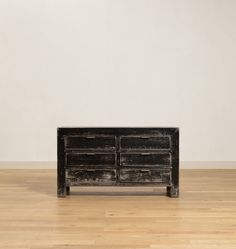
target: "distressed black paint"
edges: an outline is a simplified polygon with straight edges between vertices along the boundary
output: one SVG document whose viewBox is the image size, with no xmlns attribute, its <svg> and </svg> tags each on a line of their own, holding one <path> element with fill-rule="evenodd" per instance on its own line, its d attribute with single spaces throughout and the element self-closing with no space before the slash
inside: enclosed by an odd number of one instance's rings
<svg viewBox="0 0 236 249">
<path fill-rule="evenodd" d="M 93 127 L 71 128 L 58 128 L 58 197 L 64 197 L 70 193 L 70 186 L 87 185 L 103 185 L 132 186 L 136 185 L 149 186 L 167 186 L 167 195 L 171 197 L 178 197 L 179 193 L 179 132 L 178 128 L 156 128 L 152 127 L 148 128 L 139 127 L 133 128 L 116 127 L 98 128 Z"/>
<path fill-rule="evenodd" d="M 90 149 L 88 150 L 95 149 L 103 149 L 101 150 L 108 149 L 115 150 L 116 145 L 114 136 L 100 136 L 97 134 L 96 136 L 92 135 L 78 136 L 69 136 L 64 140 L 66 141 L 65 145 L 67 149 L 86 149 L 84 150 Z"/>
<path fill-rule="evenodd" d="M 120 181 L 123 182 L 127 182 L 144 183 L 148 183 L 146 182 L 153 183 L 160 183 L 171 184 L 170 180 L 170 176 L 171 174 L 170 170 L 166 170 L 142 169 L 121 169 L 120 172 Z"/>
<path fill-rule="evenodd" d="M 70 166 L 103 166 L 103 168 L 106 166 L 115 166 L 116 164 L 116 153 L 105 153 L 97 152 L 93 153 L 89 152 L 88 153 L 82 152 L 68 152 L 70 153 L 66 153 L 66 160 L 68 168 Z"/>
<path fill-rule="evenodd" d="M 130 152 L 126 153 L 122 153 L 120 154 L 121 166 L 164 166 L 171 165 L 171 153 L 167 152 Z"/>
<path fill-rule="evenodd" d="M 168 136 L 124 136 L 126 137 L 121 136 L 120 139 L 120 145 L 121 149 L 136 149 L 149 150 L 153 150 L 170 149 L 170 137 Z"/>
<path fill-rule="evenodd" d="M 83 170 L 79 169 L 75 168 L 77 169 L 69 169 L 68 172 L 68 181 L 71 186 L 75 185 L 115 185 L 116 183 L 116 171 L 115 169 L 111 170 L 102 169 L 89 169 Z"/>
</svg>

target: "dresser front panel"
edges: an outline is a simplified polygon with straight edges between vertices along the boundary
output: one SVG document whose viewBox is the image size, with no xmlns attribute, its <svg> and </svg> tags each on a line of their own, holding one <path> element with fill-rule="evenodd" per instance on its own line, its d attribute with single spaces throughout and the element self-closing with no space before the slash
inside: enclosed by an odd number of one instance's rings
<svg viewBox="0 0 236 249">
<path fill-rule="evenodd" d="M 107 186 L 112 185 L 123 186 L 142 185 L 167 186 L 167 195 L 176 197 L 178 196 L 179 176 L 179 132 L 178 128 L 58 128 L 58 196 L 65 196 L 65 188 L 71 186 L 79 186 L 84 185 L 88 186 L 105 185 Z"/>
</svg>

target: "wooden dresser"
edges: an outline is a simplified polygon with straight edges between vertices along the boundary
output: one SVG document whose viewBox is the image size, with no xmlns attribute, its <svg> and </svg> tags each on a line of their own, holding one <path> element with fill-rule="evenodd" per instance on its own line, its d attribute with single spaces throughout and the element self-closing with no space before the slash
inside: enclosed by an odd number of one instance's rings
<svg viewBox="0 0 236 249">
<path fill-rule="evenodd" d="M 58 129 L 57 138 L 58 145 L 57 186 L 58 197 L 65 197 L 70 191 L 71 186 L 145 186 L 166 186 L 168 197 L 178 197 L 179 193 L 179 128 L 170 128 L 138 127 L 134 128 L 128 127 L 109 127 L 89 128 L 85 127 L 79 128 L 71 128 L 63 127 Z"/>
</svg>

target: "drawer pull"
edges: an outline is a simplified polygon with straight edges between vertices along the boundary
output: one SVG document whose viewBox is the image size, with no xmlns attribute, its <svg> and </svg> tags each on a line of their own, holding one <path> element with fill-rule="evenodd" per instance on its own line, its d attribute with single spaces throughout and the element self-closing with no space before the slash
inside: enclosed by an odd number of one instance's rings
<svg viewBox="0 0 236 249">
<path fill-rule="evenodd" d="M 88 136 L 85 138 L 90 139 L 94 139 L 96 137 L 94 136 Z"/>
<path fill-rule="evenodd" d="M 95 153 L 86 153 L 87 156 L 91 156 L 95 155 Z"/>
<path fill-rule="evenodd" d="M 145 156 L 146 155 L 150 155 L 150 153 L 143 153 L 139 154 Z"/>
<path fill-rule="evenodd" d="M 141 173 L 149 173 L 151 171 L 149 170 L 140 170 Z"/>
<path fill-rule="evenodd" d="M 150 137 L 146 136 L 141 136 L 140 139 L 148 139 Z"/>
</svg>

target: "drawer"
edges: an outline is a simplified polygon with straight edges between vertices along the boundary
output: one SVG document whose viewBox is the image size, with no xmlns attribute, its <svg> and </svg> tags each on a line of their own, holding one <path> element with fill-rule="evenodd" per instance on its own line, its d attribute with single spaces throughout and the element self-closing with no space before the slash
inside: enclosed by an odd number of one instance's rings
<svg viewBox="0 0 236 249">
<path fill-rule="evenodd" d="M 171 179 L 171 174 L 170 170 L 160 170 L 140 169 L 121 169 L 120 172 L 120 180 L 121 182 L 125 182 L 148 183 L 169 183 Z"/>
<path fill-rule="evenodd" d="M 170 149 L 170 137 L 168 136 L 144 136 L 139 135 L 141 136 L 121 136 L 120 139 L 120 145 L 121 149 L 136 149 L 136 150 L 140 149 L 144 150 L 143 149 L 151 150 Z"/>
<path fill-rule="evenodd" d="M 171 166 L 171 153 L 166 152 L 162 152 L 142 153 L 137 153 L 131 152 L 133 153 L 121 153 L 120 156 L 120 165 L 123 166 Z"/>
<path fill-rule="evenodd" d="M 65 147 L 68 149 L 110 149 L 115 150 L 116 144 L 116 140 L 115 136 L 67 136 L 65 140 Z"/>
<path fill-rule="evenodd" d="M 68 167 L 73 166 L 115 166 L 116 164 L 116 153 L 86 153 L 72 152 L 70 153 L 66 153 L 66 164 Z"/>
<path fill-rule="evenodd" d="M 96 185 L 97 184 L 109 184 L 116 183 L 117 173 L 116 175 L 116 170 L 109 170 L 89 169 L 83 170 L 73 169 L 69 169 L 67 172 L 67 178 L 69 181 L 71 185 L 75 185 L 86 184 L 90 185 L 92 184 Z"/>
</svg>

